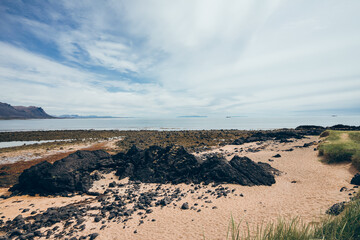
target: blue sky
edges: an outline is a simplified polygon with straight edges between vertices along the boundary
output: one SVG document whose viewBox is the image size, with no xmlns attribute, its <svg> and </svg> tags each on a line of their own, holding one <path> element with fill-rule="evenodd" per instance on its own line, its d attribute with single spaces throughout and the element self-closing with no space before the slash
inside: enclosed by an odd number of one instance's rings
<svg viewBox="0 0 360 240">
<path fill-rule="evenodd" d="M 259 1 L 223 1 L 219 0 L 189 1 L 36 1 L 1 0 L 0 5 L 0 80 L 1 90 L 0 101 L 16 105 L 32 105 L 41 106 L 49 113 L 55 115 L 65 114 L 129 116 L 140 117 L 167 117 L 185 115 L 204 115 L 211 116 L 244 115 L 253 116 L 335 114 L 360 115 L 360 1 L 355 0 L 339 1 L 326 0 L 308 1 L 287 0 Z"/>
</svg>

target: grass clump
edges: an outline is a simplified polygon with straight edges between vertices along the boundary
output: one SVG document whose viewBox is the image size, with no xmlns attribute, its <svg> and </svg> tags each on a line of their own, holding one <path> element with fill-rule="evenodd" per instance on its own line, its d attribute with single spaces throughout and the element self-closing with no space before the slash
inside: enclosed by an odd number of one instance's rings
<svg viewBox="0 0 360 240">
<path fill-rule="evenodd" d="M 324 219 L 317 225 L 304 224 L 297 218 L 290 221 L 280 220 L 276 223 L 270 223 L 263 227 L 258 227 L 256 233 L 252 235 L 250 234 L 249 225 L 247 233 L 241 236 L 239 224 L 238 226 L 231 217 L 227 238 L 227 239 L 236 240 L 275 240 L 279 239 L 296 240 L 321 240 L 319 239 L 328 240 L 356 240 L 360 239 L 360 202 L 359 198 L 355 198 L 352 202 L 348 203 L 344 211 L 338 216 L 334 217 L 332 216 Z"/>
<path fill-rule="evenodd" d="M 309 225 L 304 224 L 297 218 L 287 221 L 281 219 L 276 223 L 270 223 L 265 226 L 257 227 L 256 233 L 253 237 L 251 234 L 248 225 L 248 230 L 245 234 L 245 236 L 241 236 L 238 225 L 237 227 L 232 218 L 230 225 L 230 234 L 228 233 L 228 239 L 235 240 L 277 240 L 281 239 L 294 240 L 302 239 L 307 240 L 313 237 L 312 230 Z"/>
<path fill-rule="evenodd" d="M 360 170 L 360 151 L 355 151 L 357 152 L 353 155 L 352 156 L 352 163 L 354 166 L 355 167 L 359 170 Z"/>
<path fill-rule="evenodd" d="M 354 166 L 358 169 L 360 169 L 360 131 L 335 131 L 327 130 L 328 134 L 323 134 L 328 137 L 319 145 L 319 156 L 323 156 L 323 161 L 329 163 L 352 162 Z"/>
<path fill-rule="evenodd" d="M 360 201 L 356 200 L 348 204 L 343 213 L 337 217 L 330 218 L 322 222 L 319 226 L 314 229 L 314 239 L 322 239 L 345 240 L 351 240 L 360 239 Z"/>
</svg>

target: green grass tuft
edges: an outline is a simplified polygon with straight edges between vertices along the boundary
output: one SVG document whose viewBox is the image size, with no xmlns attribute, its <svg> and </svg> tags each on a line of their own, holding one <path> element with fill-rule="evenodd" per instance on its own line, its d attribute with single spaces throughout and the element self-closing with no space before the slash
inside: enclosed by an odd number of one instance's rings
<svg viewBox="0 0 360 240">
<path fill-rule="evenodd" d="M 329 135 L 325 134 L 323 135 L 327 136 L 325 141 L 319 145 L 319 156 L 322 156 L 323 161 L 329 163 L 352 162 L 355 167 L 360 170 L 360 131 L 327 131 Z"/>
<path fill-rule="evenodd" d="M 247 233 L 241 236 L 239 223 L 237 225 L 232 217 L 231 219 L 227 235 L 227 239 L 236 240 L 276 240 L 280 239 L 295 240 L 313 240 L 317 239 L 342 240 L 355 240 L 360 239 L 360 202 L 359 197 L 352 201 L 353 202 L 348 203 L 343 213 L 335 217 L 332 216 L 324 219 L 317 225 L 304 224 L 297 218 L 290 221 L 280 220 L 276 223 L 270 223 L 263 227 L 264 226 L 257 227 L 257 232 L 253 235 L 250 234 L 249 225 Z"/>
<path fill-rule="evenodd" d="M 342 214 L 337 217 L 328 219 L 323 221 L 320 226 L 317 227 L 314 231 L 314 238 L 322 239 L 345 240 L 360 239 L 360 201 L 358 200 L 352 202 L 347 206 Z"/>
</svg>

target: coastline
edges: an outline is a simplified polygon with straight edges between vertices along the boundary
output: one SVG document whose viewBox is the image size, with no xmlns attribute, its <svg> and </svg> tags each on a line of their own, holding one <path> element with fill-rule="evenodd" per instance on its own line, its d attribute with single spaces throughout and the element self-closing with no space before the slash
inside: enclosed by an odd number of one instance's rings
<svg viewBox="0 0 360 240">
<path fill-rule="evenodd" d="M 97 224 L 89 214 L 84 221 L 85 229 L 77 234 L 81 236 L 98 233 L 102 239 L 198 239 L 204 236 L 208 239 L 225 239 L 230 217 L 241 222 L 240 228 L 242 232 L 248 230 L 248 223 L 251 232 L 256 232 L 256 227 L 262 224 L 276 221 L 278 218 L 289 219 L 297 217 L 305 223 L 317 224 L 325 215 L 325 211 L 335 203 L 349 200 L 356 190 L 349 182 L 356 171 L 349 163 L 330 165 L 322 163 L 317 155 L 317 147 L 321 139 L 317 136 L 307 136 L 302 139 L 292 139 L 284 142 L 272 140 L 250 142 L 239 145 L 231 145 L 236 139 L 250 136 L 256 132 L 273 132 L 268 131 L 214 130 L 212 131 L 176 131 L 172 132 L 146 131 L 121 131 L 122 139 L 96 141 L 57 147 L 46 153 L 40 144 L 36 149 L 17 150 L 4 153 L 0 156 L 8 154 L 15 156 L 36 151 L 41 158 L 28 161 L 21 161 L 13 164 L 1 165 L 0 168 L 17 169 L 17 175 L 25 169 L 42 161 L 54 162 L 78 150 L 89 150 L 104 149 L 113 154 L 129 149 L 132 144 L 137 144 L 143 148 L 157 143 L 178 144 L 186 145 L 187 149 L 197 157 L 211 153 L 223 154 L 228 161 L 234 156 L 245 156 L 256 162 L 268 163 L 274 168 L 280 171 L 280 175 L 275 177 L 276 183 L 271 186 L 244 186 L 233 184 L 221 184 L 220 188 L 232 190 L 227 196 L 218 197 L 207 193 L 211 191 L 216 192 L 219 186 L 190 184 L 160 184 L 143 183 L 135 185 L 126 179 L 120 180 L 112 173 L 108 173 L 105 178 L 95 182 L 91 191 L 101 193 L 108 188 L 109 184 L 115 181 L 115 187 L 110 190 L 121 193 L 137 186 L 139 195 L 143 192 L 156 191 L 160 185 L 163 190 L 162 194 L 170 193 L 179 188 L 184 195 L 181 199 L 162 207 L 152 207 L 151 213 L 143 215 L 149 217 L 144 219 L 139 215 L 134 215 L 126 222 L 118 222 L 108 221 L 104 224 Z M 98 206 L 96 196 L 82 195 L 75 195 L 71 197 L 52 197 L 28 196 L 24 195 L 0 200 L 0 207 L 5 220 L 10 220 L 19 215 L 27 218 L 34 209 L 38 214 L 50 207 L 60 207 L 87 201 L 88 206 Z M 183 211 L 180 207 L 186 201 L 191 209 Z M 1 193 L 7 195 L 7 188 L 2 188 Z M 63 223 L 59 223 L 59 231 L 63 228 Z M 273 158 L 278 153 L 281 157 Z"/>
</svg>

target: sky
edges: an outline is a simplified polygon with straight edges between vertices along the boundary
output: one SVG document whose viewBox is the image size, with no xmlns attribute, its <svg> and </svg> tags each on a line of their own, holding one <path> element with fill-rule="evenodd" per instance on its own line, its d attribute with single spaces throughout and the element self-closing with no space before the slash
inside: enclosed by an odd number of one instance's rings
<svg viewBox="0 0 360 240">
<path fill-rule="evenodd" d="M 189 115 L 220 117 L 231 115 L 242 116 L 286 116 L 330 114 L 360 115 L 360 0 L 316 0 L 312 1 L 284 0 L 259 1 L 253 0 L 203 0 L 155 1 L 151 0 L 113 1 L 40 1 L 0 0 L 0 101 L 14 105 L 41 106 L 50 114 L 108 115 L 123 117 L 171 117 Z"/>
</svg>

